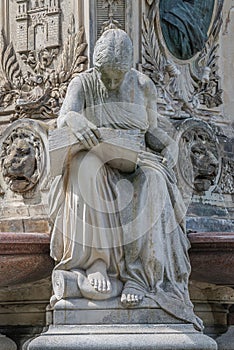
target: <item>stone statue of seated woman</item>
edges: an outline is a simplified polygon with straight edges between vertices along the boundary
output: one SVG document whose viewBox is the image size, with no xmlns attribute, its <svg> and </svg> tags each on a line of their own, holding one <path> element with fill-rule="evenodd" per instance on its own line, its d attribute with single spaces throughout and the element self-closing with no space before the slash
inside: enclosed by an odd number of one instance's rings
<svg viewBox="0 0 234 350">
<path fill-rule="evenodd" d="M 137 306 L 144 299 L 149 298 L 159 305 L 162 309 L 180 319 L 194 324 L 197 328 L 201 328 L 201 322 L 194 314 L 188 291 L 188 280 L 190 272 L 190 265 L 188 255 L 189 242 L 186 236 L 184 219 L 185 207 L 177 186 L 175 176 L 172 170 L 177 158 L 177 144 L 157 124 L 157 103 L 155 86 L 148 77 L 132 68 L 133 62 L 133 49 L 131 41 L 127 34 L 118 28 L 105 31 L 96 44 L 94 52 L 94 67 L 74 78 L 71 82 L 57 122 L 58 128 L 69 127 L 83 146 L 83 150 L 68 156 L 63 175 L 55 177 L 50 194 L 50 203 L 51 217 L 54 223 L 51 241 L 51 254 L 56 262 L 53 278 L 54 293 L 53 302 L 66 297 L 101 300 L 119 297 L 124 307 Z M 98 152 L 102 144 L 100 132 L 103 127 L 111 129 L 118 133 L 116 148 L 119 148 L 119 157 L 113 167 L 111 151 L 104 161 Z M 128 173 L 121 168 L 122 147 L 118 146 L 123 138 L 127 144 L 135 144 L 139 149 L 135 166 Z M 59 293 L 58 286 L 62 277 L 63 291 Z M 161 149 L 154 146 L 160 143 Z"/>
</svg>

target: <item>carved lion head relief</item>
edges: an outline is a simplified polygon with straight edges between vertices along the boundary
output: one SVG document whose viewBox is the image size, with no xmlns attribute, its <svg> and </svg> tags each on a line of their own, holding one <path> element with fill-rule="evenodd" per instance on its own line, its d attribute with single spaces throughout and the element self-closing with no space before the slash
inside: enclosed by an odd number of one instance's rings
<svg viewBox="0 0 234 350">
<path fill-rule="evenodd" d="M 216 184 L 220 171 L 220 164 L 221 160 L 219 154 L 218 142 L 213 131 L 207 123 L 199 120 L 192 119 L 186 121 L 182 127 L 182 131 L 180 135 L 179 145 L 180 149 L 179 165 L 179 172 L 184 182 L 192 188 L 195 193 L 201 193 L 209 190 L 212 186 Z"/>
<path fill-rule="evenodd" d="M 44 144 L 40 134 L 33 127 L 33 122 L 27 121 L 29 122 L 16 122 L 14 126 L 7 129 L 1 143 L 0 162 L 2 178 L 6 186 L 12 191 L 18 193 L 24 193 L 34 188 L 38 183 L 42 176 L 45 166 L 45 155 Z"/>
<path fill-rule="evenodd" d="M 24 192 L 30 189 L 35 186 L 39 179 L 40 175 L 40 165 L 41 153 L 40 140 L 32 131 L 23 129 L 19 127 L 19 128 L 13 130 L 12 132 L 3 144 L 3 148 L 1 154 L 1 165 L 4 179 L 9 186 L 12 191 L 17 192 Z"/>
<path fill-rule="evenodd" d="M 190 155 L 190 160 L 192 164 L 193 170 L 193 183 L 195 188 L 197 192 L 206 191 L 213 185 L 214 185 L 216 177 L 218 173 L 218 169 L 219 163 L 217 157 L 214 152 L 214 148 L 212 144 L 210 144 L 210 140 L 204 139 L 203 135 L 195 134 L 192 140 L 188 140 L 187 146 L 189 147 Z"/>
</svg>

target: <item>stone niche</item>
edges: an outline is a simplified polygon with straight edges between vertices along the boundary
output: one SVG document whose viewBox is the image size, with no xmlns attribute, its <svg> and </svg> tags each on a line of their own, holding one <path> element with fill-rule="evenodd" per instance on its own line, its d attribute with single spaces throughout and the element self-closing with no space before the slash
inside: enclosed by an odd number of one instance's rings
<svg viewBox="0 0 234 350">
<path fill-rule="evenodd" d="M 19 275 L 10 285 L 6 271 L 4 280 L 1 275 L 0 304 L 0 333 L 13 339 L 21 349 L 23 342 L 32 336 L 38 334 L 50 323 L 51 309 L 46 310 L 51 292 L 49 277 L 54 264 L 49 258 L 49 236 L 51 225 L 48 214 L 48 194 L 52 180 L 48 149 L 48 134 L 57 127 L 56 122 L 70 80 L 93 65 L 92 57 L 95 43 L 105 28 L 112 25 L 122 28 L 130 35 L 134 48 L 134 68 L 148 75 L 156 85 L 158 97 L 159 125 L 171 135 L 179 146 L 180 154 L 175 170 L 178 182 L 187 206 L 187 230 L 192 246 L 190 253 L 192 268 L 190 291 L 197 314 L 204 320 L 206 333 L 215 338 L 228 331 L 232 337 L 233 315 L 233 268 L 234 214 L 233 197 L 234 193 L 233 104 L 233 73 L 231 69 L 233 58 L 233 5 L 231 0 L 196 1 L 196 11 L 204 11 L 206 20 L 202 30 L 204 40 L 199 48 L 183 57 L 177 53 L 168 36 L 164 4 L 168 7 L 169 1 L 149 0 L 13 0 L 0 0 L 0 25 L 1 29 L 0 48 L 0 205 L 0 239 L 1 265 L 7 260 L 12 270 L 19 260 L 27 257 L 27 269 L 35 257 L 43 260 L 43 253 L 49 267 L 30 280 L 30 268 L 27 276 Z M 28 163 L 27 167 L 9 172 L 9 163 L 16 160 Z M 225 338 L 220 340 L 220 349 L 225 349 Z M 13 244 L 20 249 L 13 252 L 10 248 Z M 16 234 L 17 240 L 11 241 Z M 9 260 L 15 258 L 10 265 Z"/>
</svg>

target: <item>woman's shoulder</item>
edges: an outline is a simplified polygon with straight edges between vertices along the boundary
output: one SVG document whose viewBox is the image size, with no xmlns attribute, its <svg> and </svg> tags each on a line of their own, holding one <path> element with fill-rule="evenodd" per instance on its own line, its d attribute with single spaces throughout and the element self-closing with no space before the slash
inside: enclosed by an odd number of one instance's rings
<svg viewBox="0 0 234 350">
<path fill-rule="evenodd" d="M 95 74 L 93 68 L 92 68 L 90 69 L 89 69 L 85 71 L 80 73 L 76 76 L 70 81 L 70 85 L 78 85 L 82 83 L 82 81 L 90 78 Z"/>
<path fill-rule="evenodd" d="M 152 81 L 148 76 L 141 72 L 133 68 L 132 68 L 130 72 L 130 75 L 135 78 L 136 81 L 137 79 L 138 84 L 143 88 L 145 88 L 154 87 L 154 83 Z"/>
</svg>

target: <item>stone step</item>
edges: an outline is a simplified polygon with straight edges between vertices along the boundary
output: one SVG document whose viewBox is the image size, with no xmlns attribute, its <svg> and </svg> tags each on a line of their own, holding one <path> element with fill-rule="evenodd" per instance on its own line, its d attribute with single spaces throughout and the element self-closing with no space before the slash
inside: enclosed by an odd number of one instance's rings
<svg viewBox="0 0 234 350">
<path fill-rule="evenodd" d="M 214 340 L 195 330 L 193 326 L 189 324 L 173 324 L 169 325 L 163 324 L 138 324 L 134 325 L 105 325 L 51 326 L 48 331 L 30 342 L 26 350 L 103 350 L 127 350 L 131 349 L 138 350 L 212 350 L 217 350 L 217 346 Z"/>
</svg>

